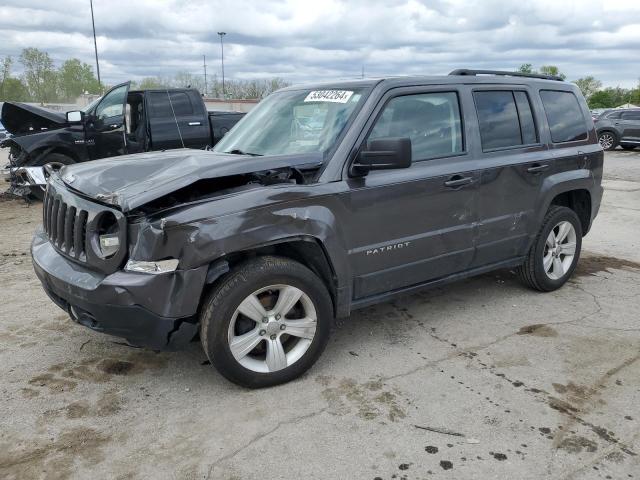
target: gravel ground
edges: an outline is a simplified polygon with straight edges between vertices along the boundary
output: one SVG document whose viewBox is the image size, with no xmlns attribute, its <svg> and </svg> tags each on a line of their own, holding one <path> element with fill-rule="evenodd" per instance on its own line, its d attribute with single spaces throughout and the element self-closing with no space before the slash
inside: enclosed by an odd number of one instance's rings
<svg viewBox="0 0 640 480">
<path fill-rule="evenodd" d="M 484 479 L 555 479 L 640 478 L 640 326 L 638 320 L 640 289 L 640 151 L 607 153 L 605 191 L 601 212 L 583 246 L 583 257 L 574 278 L 559 291 L 543 295 L 523 288 L 509 271 L 500 271 L 360 311 L 338 325 L 326 351 L 314 368 L 298 381 L 271 389 L 250 392 L 230 384 L 213 370 L 197 342 L 184 352 L 158 354 L 124 346 L 119 341 L 74 324 L 45 295 L 33 273 L 28 251 L 31 234 L 40 220 L 41 206 L 0 199 L 0 279 L 3 306 L 0 316 L 0 479 L 56 478 L 371 479 L 479 478 Z"/>
</svg>

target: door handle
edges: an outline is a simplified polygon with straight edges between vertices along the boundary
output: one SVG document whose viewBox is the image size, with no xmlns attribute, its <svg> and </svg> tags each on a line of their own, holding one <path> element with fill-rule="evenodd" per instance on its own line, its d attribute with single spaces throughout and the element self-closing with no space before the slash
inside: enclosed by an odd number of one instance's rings
<svg viewBox="0 0 640 480">
<path fill-rule="evenodd" d="M 444 182 L 444 186 L 448 188 L 454 188 L 459 187 L 470 184 L 474 181 L 472 177 L 463 177 L 459 175 L 455 175 L 448 180 Z"/>
<path fill-rule="evenodd" d="M 528 168 L 527 167 L 527 172 L 530 173 L 539 173 L 544 171 L 548 169 L 550 166 L 549 164 L 535 164 Z"/>
<path fill-rule="evenodd" d="M 188 125 L 191 126 L 200 126 L 201 124 L 201 122 L 189 122 Z"/>
</svg>

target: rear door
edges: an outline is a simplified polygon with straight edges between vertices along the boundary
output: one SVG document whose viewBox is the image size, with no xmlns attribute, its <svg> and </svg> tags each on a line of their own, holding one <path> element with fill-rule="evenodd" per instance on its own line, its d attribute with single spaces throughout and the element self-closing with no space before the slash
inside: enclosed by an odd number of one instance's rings
<svg viewBox="0 0 640 480">
<path fill-rule="evenodd" d="M 409 137 L 412 143 L 412 166 L 406 169 L 371 171 L 367 176 L 347 179 L 349 189 L 343 198 L 350 224 L 344 228 L 348 234 L 347 245 L 351 267 L 354 274 L 354 299 L 361 299 L 411 286 L 466 270 L 474 256 L 473 227 L 476 219 L 475 196 L 477 177 L 472 168 L 473 163 L 466 151 L 458 86 L 434 87 L 393 89 L 382 101 L 372 119 L 375 123 L 366 129 L 358 145 L 362 147 L 370 138 Z"/>
<path fill-rule="evenodd" d="M 125 105 L 130 85 L 130 81 L 116 86 L 106 93 L 90 114 L 86 124 L 86 142 L 90 158 L 95 159 L 121 155 L 125 153 Z"/>
<path fill-rule="evenodd" d="M 537 204 L 544 179 L 553 171 L 552 156 L 547 147 L 540 139 L 539 126 L 542 120 L 534 114 L 534 92 L 525 86 L 515 87 L 502 85 L 471 88 L 471 95 L 478 121 L 478 149 L 476 153 L 481 170 L 478 192 L 478 207 L 477 248 L 472 267 L 482 267 L 510 260 L 523 254 L 527 246 L 531 228 L 535 221 Z"/>
<path fill-rule="evenodd" d="M 621 112 L 621 118 L 616 122 L 622 134 L 621 137 L 621 143 L 640 144 L 640 110 L 631 110 Z"/>
<path fill-rule="evenodd" d="M 148 114 L 151 146 L 151 150 L 160 150 L 178 148 L 184 147 L 189 148 L 203 148 L 211 143 L 211 138 L 206 110 L 202 101 L 198 98 L 194 98 L 190 91 L 182 91 L 167 90 L 163 91 L 151 91 L 146 93 L 146 110 Z"/>
</svg>

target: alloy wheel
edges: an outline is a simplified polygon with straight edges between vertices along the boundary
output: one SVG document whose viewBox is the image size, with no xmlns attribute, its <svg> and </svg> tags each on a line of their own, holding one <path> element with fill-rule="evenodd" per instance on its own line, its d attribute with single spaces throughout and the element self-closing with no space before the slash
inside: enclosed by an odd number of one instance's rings
<svg viewBox="0 0 640 480">
<path fill-rule="evenodd" d="M 554 280 L 560 280 L 569 270 L 573 262 L 576 252 L 576 233 L 575 229 L 571 223 L 567 221 L 562 221 L 555 226 L 549 233 L 545 245 L 543 259 L 542 258 L 544 270 L 548 277 Z"/>
<path fill-rule="evenodd" d="M 234 311 L 228 330 L 228 344 L 233 357 L 244 367 L 254 372 L 269 373 L 284 369 L 298 361 L 308 350 L 315 336 L 317 324 L 317 312 L 309 296 L 297 287 L 279 284 L 259 289 L 245 298 Z"/>
<path fill-rule="evenodd" d="M 602 133 L 599 137 L 599 142 L 601 147 L 606 150 L 611 148 L 614 144 L 615 140 L 612 134 L 605 132 L 606 133 Z"/>
</svg>

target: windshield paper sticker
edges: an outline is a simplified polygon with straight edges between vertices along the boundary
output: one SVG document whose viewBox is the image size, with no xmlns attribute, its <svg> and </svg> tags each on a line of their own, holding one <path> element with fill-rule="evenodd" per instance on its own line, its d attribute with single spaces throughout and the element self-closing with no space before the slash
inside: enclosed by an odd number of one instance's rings
<svg viewBox="0 0 640 480">
<path fill-rule="evenodd" d="M 304 100 L 304 102 L 323 102 L 342 103 L 346 103 L 354 93 L 353 91 L 333 90 L 322 90 L 318 91 L 311 91 Z"/>
</svg>

